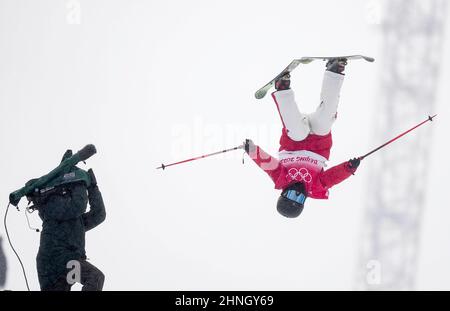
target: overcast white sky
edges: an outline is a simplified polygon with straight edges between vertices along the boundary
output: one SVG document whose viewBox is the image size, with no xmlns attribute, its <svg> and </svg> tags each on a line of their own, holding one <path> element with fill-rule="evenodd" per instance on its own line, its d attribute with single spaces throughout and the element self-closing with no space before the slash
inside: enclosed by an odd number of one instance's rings
<svg viewBox="0 0 450 311">
<path fill-rule="evenodd" d="M 350 62 L 342 91 L 338 120 L 333 129 L 334 141 L 330 166 L 365 152 L 379 143 L 371 137 L 371 116 L 377 112 L 376 92 L 377 73 L 383 69 L 380 42 L 372 8 L 378 1 L 190 1 L 96 0 L 64 1 L 0 0 L 0 151 L 0 196 L 6 206 L 9 193 L 33 177 L 42 175 L 57 165 L 66 148 L 77 150 L 88 143 L 94 143 L 99 151 L 86 165 L 94 169 L 109 213 L 106 222 L 87 235 L 87 253 L 92 262 L 106 274 L 105 290 L 349 290 L 354 286 L 362 220 L 367 172 L 364 162 L 355 176 L 334 188 L 328 201 L 308 200 L 302 216 L 294 220 L 280 217 L 274 208 L 278 195 L 270 179 L 249 160 L 242 166 L 242 151 L 162 170 L 154 170 L 162 162 L 166 163 L 240 144 L 248 136 L 272 153 L 277 151 L 281 124 L 270 96 L 258 102 L 252 95 L 294 58 L 310 55 L 366 54 L 377 58 L 376 63 Z M 449 197 L 445 196 L 450 162 L 442 157 L 449 148 L 442 145 L 450 128 L 446 119 L 449 111 L 447 87 L 450 78 L 448 58 L 443 60 L 437 107 L 439 118 L 434 125 L 428 194 L 422 228 L 417 289 L 450 289 L 450 225 Z M 40 236 L 27 228 L 25 216 L 13 209 L 8 220 L 11 237 L 26 266 L 32 289 L 39 290 L 35 265 Z M 303 110 L 312 111 L 317 103 L 324 66 L 318 62 L 298 69 L 293 75 L 292 85 Z M 6 288 L 16 290 L 25 289 L 20 267 L 11 250 L 4 244 L 9 266 Z M 36 226 L 41 225 L 38 216 L 33 214 L 31 221 Z M 79 21 L 75 9 L 78 2 L 81 6 Z M 446 41 L 444 55 L 448 55 L 450 39 Z"/>
</svg>

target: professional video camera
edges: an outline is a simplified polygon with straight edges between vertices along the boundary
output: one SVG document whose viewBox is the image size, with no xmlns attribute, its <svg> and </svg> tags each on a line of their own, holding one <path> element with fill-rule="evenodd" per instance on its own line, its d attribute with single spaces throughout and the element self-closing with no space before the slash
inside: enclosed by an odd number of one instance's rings
<svg viewBox="0 0 450 311">
<path fill-rule="evenodd" d="M 67 150 L 63 157 L 62 161 L 60 165 L 47 174 L 39 178 L 28 181 L 25 186 L 20 189 L 13 192 L 9 195 L 9 200 L 10 204 L 17 206 L 23 196 L 27 197 L 29 201 L 34 203 L 34 206 L 29 209 L 37 209 L 40 202 L 43 202 L 50 195 L 60 191 L 64 191 L 64 185 L 78 182 L 83 183 L 88 187 L 92 184 L 96 183 L 94 174 L 91 169 L 85 171 L 75 166 L 80 162 L 86 160 L 96 153 L 95 145 L 89 144 L 73 155 L 71 150 Z"/>
</svg>

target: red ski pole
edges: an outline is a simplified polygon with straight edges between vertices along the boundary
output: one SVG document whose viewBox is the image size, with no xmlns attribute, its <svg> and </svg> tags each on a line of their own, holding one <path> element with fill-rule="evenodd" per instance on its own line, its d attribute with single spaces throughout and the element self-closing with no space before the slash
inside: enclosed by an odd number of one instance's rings
<svg viewBox="0 0 450 311">
<path fill-rule="evenodd" d="M 364 155 L 358 158 L 361 160 L 362 160 L 368 156 L 386 146 L 391 143 L 410 132 L 429 121 L 433 121 L 433 117 L 434 118 L 438 115 L 436 114 L 433 116 L 428 116 L 428 118 L 424 121 L 420 123 L 408 130 L 404 132 L 387 142 L 371 151 Z"/>
<path fill-rule="evenodd" d="M 158 169 L 163 169 L 163 170 L 167 167 L 176 165 L 193 161 L 216 155 L 244 148 L 244 145 L 241 145 L 236 147 L 220 151 L 204 155 L 203 155 L 189 159 L 173 163 L 165 165 L 163 164 L 160 165 L 162 166 L 155 168 Z"/>
</svg>

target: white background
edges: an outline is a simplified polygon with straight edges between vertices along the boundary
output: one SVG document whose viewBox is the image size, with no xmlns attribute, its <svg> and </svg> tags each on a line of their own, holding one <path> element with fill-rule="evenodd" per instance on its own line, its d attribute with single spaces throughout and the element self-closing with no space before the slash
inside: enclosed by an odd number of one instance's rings
<svg viewBox="0 0 450 311">
<path fill-rule="evenodd" d="M 0 0 L 0 195 L 6 207 L 8 195 L 33 177 L 40 176 L 56 166 L 66 149 L 78 150 L 87 143 L 94 143 L 99 151 L 85 166 L 94 168 L 108 211 L 106 222 L 87 234 L 87 255 L 106 275 L 105 290 L 349 290 L 354 288 L 357 263 L 364 204 L 371 197 L 364 197 L 367 172 L 364 162 L 355 176 L 332 189 L 329 201 L 308 200 L 302 216 L 293 220 L 278 216 L 275 206 L 278 195 L 270 179 L 249 160 L 242 166 L 242 152 L 202 160 L 161 171 L 154 169 L 159 165 L 241 144 L 244 138 L 250 137 L 273 155 L 277 150 L 281 124 L 270 96 L 260 102 L 253 98 L 253 93 L 295 58 L 311 55 L 367 54 L 376 58 L 376 63 L 356 61 L 349 64 L 342 92 L 338 119 L 333 129 L 334 141 L 330 166 L 366 152 L 380 143 L 371 136 L 371 116 L 377 112 L 377 73 L 383 70 L 379 36 L 369 1 L 155 1 L 95 0 L 65 1 Z M 450 289 L 450 214 L 447 184 L 450 162 L 446 160 L 449 104 L 446 87 L 450 80 L 447 58 L 442 61 L 442 74 L 436 104 L 439 120 L 421 130 L 433 133 L 427 202 L 423 215 L 417 289 Z M 40 235 L 28 229 L 23 211 L 24 199 L 21 214 L 11 209 L 8 221 L 11 237 L 26 266 L 32 289 L 39 290 L 35 265 Z M 302 111 L 312 111 L 318 102 L 324 64 L 317 62 L 298 69 L 293 75 L 292 84 Z M 9 267 L 6 289 L 24 290 L 20 267 L 4 238 Z M 38 216 L 33 214 L 31 221 L 36 226 L 41 225 Z M 450 40 L 446 40 L 444 55 L 448 55 Z M 78 21 L 76 3 L 82 5 Z M 393 126 L 393 135 L 401 130 Z"/>
</svg>

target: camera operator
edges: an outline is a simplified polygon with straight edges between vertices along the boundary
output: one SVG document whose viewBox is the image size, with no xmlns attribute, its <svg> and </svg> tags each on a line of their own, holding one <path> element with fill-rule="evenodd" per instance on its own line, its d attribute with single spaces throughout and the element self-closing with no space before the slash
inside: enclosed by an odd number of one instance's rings
<svg viewBox="0 0 450 311">
<path fill-rule="evenodd" d="M 3 288 L 6 282 L 6 276 L 7 266 L 6 259 L 5 255 L 3 251 L 2 244 L 3 241 L 1 235 L 0 237 L 0 288 Z"/>
<path fill-rule="evenodd" d="M 74 166 L 71 171 L 63 176 L 61 184 L 55 186 L 45 195 L 35 195 L 29 198 L 34 204 L 35 208 L 39 210 L 39 215 L 43 222 L 39 249 L 36 260 L 38 276 L 41 290 L 46 291 L 70 291 L 72 285 L 76 282 L 82 283 L 82 291 L 102 291 L 105 276 L 99 269 L 87 261 L 85 246 L 85 233 L 97 226 L 105 220 L 106 214 L 104 203 L 96 181 L 94 173 L 90 170 L 86 172 Z M 90 184 L 78 179 L 70 180 L 71 175 L 75 176 L 77 170 L 89 175 Z M 69 149 L 63 157 L 63 161 L 73 155 Z M 91 209 L 86 213 L 88 202 Z M 76 265 L 71 266 L 75 261 Z"/>
</svg>

